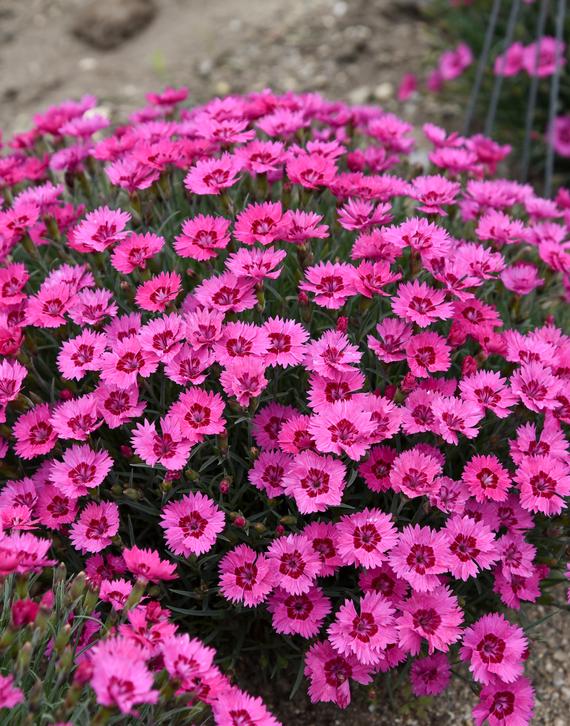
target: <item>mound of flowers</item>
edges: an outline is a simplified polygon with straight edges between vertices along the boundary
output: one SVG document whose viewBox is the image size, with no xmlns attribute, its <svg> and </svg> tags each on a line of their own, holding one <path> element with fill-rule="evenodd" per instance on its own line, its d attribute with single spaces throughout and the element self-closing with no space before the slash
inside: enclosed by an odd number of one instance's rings
<svg viewBox="0 0 570 726">
<path fill-rule="evenodd" d="M 570 472 L 567 432 L 570 421 L 569 253 L 570 195 L 562 189 L 555 201 L 539 197 L 530 186 L 495 177 L 508 149 L 480 135 L 467 139 L 426 124 L 419 147 L 432 146 L 423 166 L 412 126 L 377 107 L 352 107 L 311 94 L 277 96 L 268 91 L 186 107 L 186 89 L 165 89 L 121 126 L 112 126 L 89 96 L 37 115 L 32 130 L 12 137 L 0 159 L 0 256 L 1 572 L 5 604 L 0 642 L 0 704 L 4 723 L 19 723 L 29 712 L 50 723 L 196 722 L 212 713 L 215 724 L 269 726 L 278 723 L 258 699 L 237 688 L 226 676 L 252 657 L 268 675 L 283 670 L 297 689 L 305 676 L 310 699 L 348 706 L 353 684 L 383 684 L 383 674 L 397 670 L 418 697 L 444 691 L 454 673 L 471 677 L 480 700 L 473 710 L 476 724 L 520 726 L 533 716 L 533 689 L 523 670 L 531 649 L 527 603 L 555 604 L 554 587 L 565 580 Z"/>
</svg>

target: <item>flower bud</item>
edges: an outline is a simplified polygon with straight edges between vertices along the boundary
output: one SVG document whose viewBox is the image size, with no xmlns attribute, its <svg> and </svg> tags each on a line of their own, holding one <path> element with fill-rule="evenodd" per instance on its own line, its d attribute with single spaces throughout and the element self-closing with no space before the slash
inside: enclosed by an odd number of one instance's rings
<svg viewBox="0 0 570 726">
<path fill-rule="evenodd" d="M 23 627 L 34 622 L 36 618 L 39 608 L 39 604 L 30 599 L 21 599 L 14 602 L 11 609 L 12 623 L 16 628 Z"/>
</svg>

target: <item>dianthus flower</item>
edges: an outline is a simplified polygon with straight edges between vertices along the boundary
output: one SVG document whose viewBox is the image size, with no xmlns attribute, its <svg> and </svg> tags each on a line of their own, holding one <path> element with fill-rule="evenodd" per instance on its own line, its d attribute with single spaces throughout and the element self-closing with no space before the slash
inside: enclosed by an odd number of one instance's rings
<svg viewBox="0 0 570 726">
<path fill-rule="evenodd" d="M 224 514 L 210 498 L 199 492 L 192 492 L 178 500 L 170 502 L 163 508 L 160 523 L 165 532 L 166 541 L 170 550 L 176 554 L 187 557 L 193 554 L 200 555 L 209 550 L 214 544 L 219 533 L 223 530 L 225 522 Z"/>
<path fill-rule="evenodd" d="M 338 552 L 344 564 L 348 565 L 354 564 L 369 568 L 378 566 L 387 560 L 387 554 L 398 541 L 398 535 L 391 516 L 382 512 L 378 509 L 365 508 L 360 512 L 343 516 L 337 526 L 337 544 Z"/>
<path fill-rule="evenodd" d="M 440 396 L 433 399 L 432 408 L 435 419 L 435 425 L 438 432 L 447 443 L 457 445 L 459 433 L 470 439 L 478 437 L 478 430 L 477 425 L 483 417 L 480 407 L 476 404 L 450 396 Z"/>
<path fill-rule="evenodd" d="M 161 251 L 165 243 L 164 238 L 152 233 L 144 234 L 131 234 L 126 238 L 120 241 L 114 249 L 111 258 L 111 263 L 116 270 L 125 274 L 129 274 L 137 269 L 145 270 L 147 266 L 147 262 Z"/>
<path fill-rule="evenodd" d="M 10 674 L 5 676 L 0 675 L 0 708 L 5 709 L 11 709 L 19 704 L 24 702 L 24 695 L 20 688 L 16 687 L 14 684 L 14 676 Z"/>
<path fill-rule="evenodd" d="M 240 248 L 237 252 L 230 254 L 226 261 L 226 268 L 232 273 L 239 277 L 252 280 L 258 283 L 264 279 L 277 279 L 283 270 L 277 266 L 286 258 L 287 253 L 283 250 L 276 250 L 272 247 L 268 247 L 264 249 L 254 247 L 250 249 Z"/>
<path fill-rule="evenodd" d="M 548 454 L 544 455 L 526 456 L 520 461 L 514 477 L 515 482 L 520 485 L 520 503 L 523 508 L 532 512 L 541 512 L 549 516 L 560 514 L 565 506 L 564 498 L 570 495 L 570 470 L 566 462 Z"/>
<path fill-rule="evenodd" d="M 174 301 L 180 292 L 181 288 L 181 279 L 179 274 L 175 272 L 171 273 L 164 272 L 159 274 L 137 287 L 135 299 L 138 306 L 144 310 L 154 312 L 164 312 L 170 303 Z"/>
<path fill-rule="evenodd" d="M 247 206 L 237 217 L 234 232 L 235 237 L 245 244 L 252 245 L 257 242 L 264 245 L 270 245 L 275 241 L 283 239 L 286 232 L 286 218 L 284 218 L 281 202 L 265 202 Z"/>
<path fill-rule="evenodd" d="M 371 667 L 363 665 L 352 655 L 342 656 L 333 648 L 330 642 L 327 640 L 314 643 L 305 655 L 305 675 L 309 680 L 309 696 L 312 703 L 321 702 L 332 702 L 345 709 L 350 703 L 351 698 L 350 689 L 350 680 L 366 685 L 372 682 Z"/>
<path fill-rule="evenodd" d="M 416 335 L 413 335 L 406 341 L 404 346 L 405 356 L 412 374 L 417 377 L 424 378 L 428 377 L 430 373 L 447 371 L 450 366 L 450 347 L 446 344 L 445 339 L 433 332 L 427 332 Z"/>
<path fill-rule="evenodd" d="M 277 579 L 273 561 L 262 553 L 257 553 L 247 545 L 241 544 L 226 554 L 220 561 L 220 589 L 224 597 L 234 603 L 240 602 L 249 607 L 255 607 L 264 601 L 273 589 Z"/>
<path fill-rule="evenodd" d="M 101 357 L 101 380 L 108 385 L 112 385 L 124 390 L 129 389 L 136 385 L 138 376 L 147 378 L 158 369 L 159 359 L 154 355 L 142 350 L 141 342 L 136 338 L 132 336 L 117 342 L 110 351 L 104 353 Z"/>
<path fill-rule="evenodd" d="M 318 576 L 328 576 L 334 574 L 338 568 L 342 565 L 342 560 L 338 552 L 338 534 L 336 526 L 329 522 L 314 521 L 303 529 L 302 533 L 308 540 L 309 544 L 320 560 L 320 564 Z"/>
<path fill-rule="evenodd" d="M 264 491 L 269 498 L 274 498 L 285 493 L 286 487 L 286 476 L 292 463 L 292 459 L 288 454 L 278 451 L 267 450 L 262 452 L 255 462 L 253 467 L 249 472 L 248 478 L 251 484 L 261 491 Z"/>
<path fill-rule="evenodd" d="M 539 413 L 557 408 L 558 404 L 556 397 L 562 387 L 562 380 L 550 372 L 542 365 L 531 361 L 517 369 L 511 378 L 511 388 L 513 393 L 518 396 L 527 409 Z"/>
<path fill-rule="evenodd" d="M 256 357 L 263 360 L 268 349 L 269 342 L 264 329 L 254 324 L 239 321 L 227 323 L 223 326 L 221 338 L 213 345 L 214 355 L 218 362 L 224 366 L 230 364 L 235 360 Z"/>
<path fill-rule="evenodd" d="M 122 578 L 118 578 L 113 580 L 102 580 L 99 589 L 99 596 L 102 601 L 109 602 L 114 610 L 119 611 L 123 610 L 134 586 L 129 582 Z"/>
<path fill-rule="evenodd" d="M 237 157 L 225 153 L 218 159 L 204 159 L 197 161 L 195 165 L 189 171 L 184 180 L 185 187 L 190 192 L 200 195 L 218 195 L 224 190 L 232 186 L 238 181 L 241 164 Z"/>
<path fill-rule="evenodd" d="M 475 680 L 484 684 L 494 683 L 497 678 L 506 683 L 513 683 L 523 673 L 523 655 L 527 648 L 527 640 L 522 629 L 508 622 L 502 614 L 492 613 L 482 617 L 472 626 L 465 630 L 462 641 L 461 656 L 462 660 L 470 662 L 470 669 Z"/>
<path fill-rule="evenodd" d="M 117 504 L 110 502 L 103 502 L 99 504 L 95 503 L 88 503 L 80 514 L 78 519 L 71 528 L 70 539 L 74 546 L 82 552 L 98 552 L 111 545 L 113 537 L 117 534 L 119 527 L 119 510 Z"/>
<path fill-rule="evenodd" d="M 266 367 L 263 361 L 256 358 L 236 358 L 223 370 L 220 376 L 220 381 L 227 395 L 234 396 L 240 405 L 245 407 L 248 406 L 251 400 L 257 398 L 267 386 L 268 381 L 265 375 Z"/>
<path fill-rule="evenodd" d="M 280 724 L 265 706 L 260 698 L 254 697 L 232 686 L 232 688 L 223 689 L 218 697 L 213 701 L 212 710 L 216 724 L 223 726 L 232 726 L 241 722 L 253 726 L 280 726 Z"/>
<path fill-rule="evenodd" d="M 534 701 L 534 691 L 527 678 L 522 676 L 513 683 L 508 684 L 498 681 L 485 686 L 481 690 L 479 703 L 473 708 L 473 716 L 476 726 L 483 726 L 483 723 L 487 723 L 491 726 L 527 726 L 533 717 Z"/>
<path fill-rule="evenodd" d="M 253 293 L 254 289 L 254 281 L 236 276 L 229 272 L 224 272 L 219 276 L 206 279 L 193 291 L 198 302 L 207 307 L 211 307 L 223 313 L 232 312 L 238 312 L 255 307 L 256 299 Z"/>
<path fill-rule="evenodd" d="M 426 657 L 414 660 L 410 670 L 410 679 L 413 693 L 416 697 L 437 695 L 443 692 L 447 687 L 450 681 L 451 675 L 451 670 L 448 657 L 442 653 L 436 653 Z"/>
<path fill-rule="evenodd" d="M 126 567 L 129 572 L 137 577 L 143 578 L 151 582 L 156 583 L 163 580 L 169 580 L 176 579 L 175 571 L 177 566 L 171 562 L 161 560 L 158 553 L 154 550 L 141 548 L 134 546 L 129 549 L 124 549 L 122 553 Z"/>
<path fill-rule="evenodd" d="M 453 182 L 440 175 L 434 175 L 432 176 L 418 176 L 413 180 L 412 187 L 411 196 L 420 202 L 419 210 L 429 214 L 436 214 L 442 216 L 448 216 L 442 205 L 446 205 L 453 204 L 461 188 L 459 183 Z"/>
<path fill-rule="evenodd" d="M 400 638 L 399 645 L 405 651 L 417 656 L 420 651 L 423 638 L 427 641 L 429 655 L 436 650 L 447 652 L 450 645 L 458 641 L 461 635 L 462 613 L 456 598 L 447 587 L 441 586 L 429 593 L 414 592 L 409 599 L 399 605 L 402 615 L 396 620 Z"/>
<path fill-rule="evenodd" d="M 49 479 L 61 492 L 73 498 L 77 498 L 88 494 L 90 489 L 100 486 L 112 468 L 113 461 L 107 452 L 96 452 L 87 445 L 73 445 L 63 453 L 63 461 L 52 461 L 49 470 Z"/>
<path fill-rule="evenodd" d="M 346 468 L 341 462 L 330 456 L 321 456 L 308 450 L 297 455 L 289 465 L 283 481 L 283 485 L 287 494 L 295 499 L 299 511 L 303 513 L 312 513 L 325 510 L 330 506 L 338 506 L 341 502 L 345 486 Z"/>
<path fill-rule="evenodd" d="M 230 241 L 229 227 L 231 222 L 223 217 L 200 214 L 184 221 L 182 227 L 182 233 L 175 238 L 174 247 L 177 254 L 184 258 L 189 258 L 201 261 L 215 258 L 219 254 L 219 250 L 225 249 Z"/>
<path fill-rule="evenodd" d="M 439 575 L 448 571 L 450 558 L 449 549 L 449 542 L 445 532 L 438 532 L 428 527 L 415 526 L 406 526 L 400 535 L 397 543 L 391 550 L 389 558 L 390 565 L 399 577 L 409 582 L 414 590 L 420 592 L 430 592 L 437 588 L 440 583 Z"/>
<path fill-rule="evenodd" d="M 374 592 L 367 592 L 360 600 L 357 609 L 351 600 L 346 600 L 336 614 L 335 619 L 328 629 L 329 639 L 335 650 L 344 655 L 354 655 L 361 664 L 377 664 L 380 660 L 380 653 L 390 644 L 395 644 L 398 638 L 394 622 L 395 609 L 389 600 L 382 595 Z"/>
<path fill-rule="evenodd" d="M 275 539 L 268 549 L 267 556 L 272 563 L 280 587 L 290 594 L 301 594 L 309 591 L 320 569 L 320 559 L 304 535 L 299 534 L 282 537 Z"/>
<path fill-rule="evenodd" d="M 47 453 L 52 450 L 59 437 L 50 422 L 51 414 L 49 404 L 39 404 L 26 413 L 22 414 L 13 426 L 12 431 L 16 441 L 14 448 L 17 455 L 23 459 L 30 459 Z"/>
<path fill-rule="evenodd" d="M 225 421 L 223 416 L 224 402 L 220 395 L 197 387 L 193 387 L 184 392 L 170 410 L 170 414 L 179 424 L 181 433 L 187 440 L 193 443 L 202 440 L 205 435 L 222 434 L 225 429 Z"/>
<path fill-rule="evenodd" d="M 183 433 L 179 421 L 173 417 L 163 417 L 160 421 L 160 434 L 157 430 L 156 424 L 144 420 L 137 424 L 131 435 L 131 442 L 136 453 L 145 463 L 152 467 L 159 463 L 169 470 L 174 471 L 182 469 L 186 463 L 193 443 Z"/>
<path fill-rule="evenodd" d="M 506 380 L 497 371 L 481 371 L 465 378 L 459 383 L 462 396 L 465 401 L 478 404 L 482 409 L 488 409 L 500 418 L 505 418 L 511 413 L 510 408 L 515 404 L 517 399 L 508 386 Z"/>
<path fill-rule="evenodd" d="M 449 541 L 449 557 L 448 564 L 449 570 L 454 577 L 466 581 L 469 577 L 476 576 L 479 570 L 489 569 L 499 558 L 494 536 L 489 527 L 482 523 L 477 523 L 468 517 L 455 516 L 448 520 L 444 529 Z"/>
<path fill-rule="evenodd" d="M 437 478 L 442 471 L 442 466 L 435 458 L 416 449 L 411 449 L 398 455 L 391 464 L 389 474 L 389 481 L 394 491 L 400 491 L 410 498 L 434 493 L 439 487 Z"/>
<path fill-rule="evenodd" d="M 357 347 L 351 344 L 347 336 L 342 332 L 328 330 L 317 340 L 311 341 L 305 345 L 305 365 L 308 369 L 328 378 L 334 377 L 335 372 L 344 373 L 351 373 L 354 369 L 353 364 L 358 363 L 363 355 Z"/>
<path fill-rule="evenodd" d="M 125 228 L 131 218 L 130 214 L 121 210 L 113 210 L 104 205 L 87 214 L 85 218 L 73 231 L 73 246 L 81 252 L 101 252 L 128 237 L 130 232 Z"/>
<path fill-rule="evenodd" d="M 107 340 L 104 334 L 94 332 L 90 330 L 86 330 L 78 336 L 64 342 L 59 352 L 57 360 L 58 367 L 64 378 L 71 380 L 80 380 L 87 372 L 100 370 L 100 358 L 106 348 Z"/>
<path fill-rule="evenodd" d="M 314 293 L 315 304 L 331 309 L 338 309 L 342 307 L 348 298 L 356 294 L 356 282 L 357 276 L 356 269 L 351 265 L 344 263 L 321 262 L 316 265 L 310 267 L 305 270 L 306 281 L 298 285 L 301 290 Z"/>
<path fill-rule="evenodd" d="M 370 446 L 371 442 L 371 437 L 376 428 L 370 412 L 351 402 L 339 401 L 322 409 L 313 417 L 309 429 L 314 438 L 318 450 L 324 453 L 335 453 L 339 455 L 344 453 L 353 460 L 359 460 Z"/>
<path fill-rule="evenodd" d="M 85 441 L 93 431 L 100 427 L 102 422 L 97 411 L 97 401 L 92 393 L 79 398 L 66 401 L 57 405 L 53 411 L 50 419 L 50 423 L 60 439 L 72 439 L 80 441 Z"/>
<path fill-rule="evenodd" d="M 325 618 L 332 610 L 330 599 L 325 596 L 320 588 L 315 586 L 306 593 L 298 594 L 291 594 L 279 588 L 270 596 L 267 607 L 272 616 L 273 629 L 278 633 L 288 635 L 297 634 L 304 638 L 312 638 L 318 634 Z"/>
</svg>

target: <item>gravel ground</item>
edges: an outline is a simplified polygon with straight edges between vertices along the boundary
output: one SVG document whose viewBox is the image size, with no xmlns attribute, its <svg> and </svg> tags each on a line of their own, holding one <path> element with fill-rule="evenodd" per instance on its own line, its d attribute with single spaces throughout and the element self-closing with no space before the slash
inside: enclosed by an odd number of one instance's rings
<svg viewBox="0 0 570 726">
<path fill-rule="evenodd" d="M 6 134 L 28 127 L 34 112 L 67 98 L 93 92 L 111 112 L 121 116 L 144 102 L 144 92 L 170 84 L 188 84 L 194 99 L 201 102 L 215 95 L 272 87 L 275 91 L 318 91 L 330 97 L 344 98 L 355 103 L 376 102 L 416 123 L 429 120 L 451 125 L 460 108 L 443 104 L 431 97 L 417 99 L 398 107 L 393 95 L 405 71 L 424 71 L 433 58 L 429 30 L 419 14 L 420 0 L 0 0 L 0 126 Z M 381 693 L 372 698 L 366 688 L 355 692 L 354 703 L 345 713 L 328 706 L 313 707 L 302 695 L 288 702 L 286 685 L 268 687 L 265 694 L 286 726 L 416 726 L 466 726 L 472 723 L 470 712 L 476 696 L 457 678 L 444 696 L 421 704 L 390 703 Z M 558 614 L 532 631 L 536 640 L 527 667 L 536 689 L 538 701 L 534 723 L 543 726 L 564 726 L 570 723 L 570 630 L 568 617 Z M 539 607 L 532 619 L 544 617 L 545 612 Z"/>
</svg>

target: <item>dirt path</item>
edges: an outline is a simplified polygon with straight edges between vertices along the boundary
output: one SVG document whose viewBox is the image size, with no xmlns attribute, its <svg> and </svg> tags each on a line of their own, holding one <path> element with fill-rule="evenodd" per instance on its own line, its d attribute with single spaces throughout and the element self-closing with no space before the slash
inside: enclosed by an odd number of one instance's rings
<svg viewBox="0 0 570 726">
<path fill-rule="evenodd" d="M 390 106 L 399 80 L 408 69 L 422 66 L 429 52 L 426 33 L 415 0 L 128 0 L 134 6 L 150 3 L 156 7 L 155 17 L 144 29 L 112 50 L 101 50 L 80 39 L 71 30 L 90 0 L 0 0 L 0 125 L 7 133 L 27 127 L 33 113 L 53 103 L 90 92 L 121 113 L 143 103 L 145 91 L 158 89 L 167 84 L 188 84 L 196 101 L 236 91 L 259 90 L 269 86 L 277 91 L 317 90 L 329 96 L 347 98 L 356 102 L 375 101 Z M 417 104 L 409 104 L 405 112 L 411 119 L 418 114 Z M 96 20 L 83 22 L 96 35 Z M 100 8 L 117 0 L 97 0 Z"/>
</svg>

